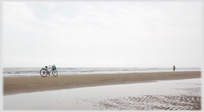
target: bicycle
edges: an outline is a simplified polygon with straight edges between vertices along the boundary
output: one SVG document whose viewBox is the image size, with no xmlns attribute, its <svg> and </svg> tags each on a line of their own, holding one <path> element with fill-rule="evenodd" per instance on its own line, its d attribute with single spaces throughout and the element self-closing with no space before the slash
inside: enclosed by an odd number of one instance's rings
<svg viewBox="0 0 204 112">
<path fill-rule="evenodd" d="M 54 77 L 57 77 L 58 75 L 58 73 L 56 69 L 56 66 L 54 64 L 52 65 L 45 66 L 45 68 L 43 68 L 40 70 L 40 74 L 42 77 L 46 77 L 48 74 L 50 77 L 50 73 L 52 73 Z M 48 68 L 52 68 L 51 69 L 49 72 Z"/>
</svg>

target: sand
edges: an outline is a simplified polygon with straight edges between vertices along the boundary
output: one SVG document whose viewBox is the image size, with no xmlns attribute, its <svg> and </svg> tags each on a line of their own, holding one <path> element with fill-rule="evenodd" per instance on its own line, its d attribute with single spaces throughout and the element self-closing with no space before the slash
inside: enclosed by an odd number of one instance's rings
<svg viewBox="0 0 204 112">
<path fill-rule="evenodd" d="M 199 71 L 189 71 L 187 72 L 163 72 L 155 73 L 157 72 L 149 73 L 131 73 L 111 74 L 101 74 L 81 75 L 60 75 L 60 73 L 58 77 L 50 76 L 48 76 L 44 78 L 39 75 L 40 76 L 36 76 L 16 77 L 5 77 L 3 78 L 4 88 L 4 95 L 8 95 L 12 94 L 23 93 L 33 92 L 42 91 L 54 90 L 65 89 L 83 87 L 95 86 L 106 85 L 122 84 L 133 83 L 148 82 L 162 80 L 169 80 L 186 79 L 197 78 L 201 78 L 201 72 Z"/>
<path fill-rule="evenodd" d="M 135 110 L 140 110 L 138 111 L 147 110 L 169 110 L 173 111 L 184 110 L 201 110 L 201 98 L 202 100 L 201 91 L 201 78 L 194 78 L 192 79 L 170 80 L 165 80 L 154 82 L 139 83 L 110 85 L 96 86 L 80 88 L 64 89 L 60 90 L 42 91 L 28 93 L 9 95 L 4 95 L 4 110 Z"/>
</svg>

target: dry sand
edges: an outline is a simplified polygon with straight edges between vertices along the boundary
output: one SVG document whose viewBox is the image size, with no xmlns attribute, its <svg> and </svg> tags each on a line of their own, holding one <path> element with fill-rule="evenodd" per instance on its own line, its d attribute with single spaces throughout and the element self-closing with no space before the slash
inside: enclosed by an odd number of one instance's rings
<svg viewBox="0 0 204 112">
<path fill-rule="evenodd" d="M 135 73 L 115 74 L 102 74 L 82 75 L 59 75 L 58 77 L 48 76 L 44 78 L 39 75 L 39 76 L 16 77 L 5 77 L 3 78 L 4 84 L 4 95 L 20 93 L 31 92 L 42 91 L 53 90 L 64 89 L 82 87 L 94 86 L 105 85 L 121 84 L 130 83 L 148 82 L 152 81 L 163 80 L 167 80 L 186 79 L 197 78 L 201 78 L 201 72 L 199 71 L 195 71 L 189 72 L 191 71 L 187 72 L 169 72 L 149 73 Z"/>
</svg>

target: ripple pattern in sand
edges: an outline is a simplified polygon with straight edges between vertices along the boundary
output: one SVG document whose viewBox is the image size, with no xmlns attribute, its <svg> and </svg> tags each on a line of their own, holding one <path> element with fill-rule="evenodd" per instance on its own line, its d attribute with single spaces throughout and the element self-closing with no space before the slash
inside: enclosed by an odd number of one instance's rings
<svg viewBox="0 0 204 112">
<path fill-rule="evenodd" d="M 100 108 L 102 110 L 200 110 L 201 108 L 201 97 L 199 96 L 184 96 L 186 95 L 178 96 L 173 96 L 155 95 L 143 95 L 145 96 L 135 97 L 120 97 L 112 99 L 103 99 L 97 100 L 95 99 L 83 100 L 87 103 L 89 103 Z"/>
<path fill-rule="evenodd" d="M 21 94 L 4 96 L 4 109 L 7 110 L 201 110 L 201 79 L 189 79 L 185 80 L 163 81 L 147 83 L 127 84 L 115 85 L 95 87 L 89 87 L 72 89 L 64 90 L 52 91 L 31 93 L 27 94 Z"/>
<path fill-rule="evenodd" d="M 123 96 L 113 97 L 107 98 L 109 97 L 103 98 L 98 98 L 82 99 L 78 102 L 82 102 L 87 103 L 98 109 L 103 110 L 201 110 L 201 85 L 196 82 L 197 83 L 189 83 L 183 82 L 185 83 L 167 83 L 163 84 L 166 86 L 159 86 L 155 87 L 156 85 L 153 87 L 155 88 L 146 87 L 148 91 L 142 93 L 147 95 L 140 95 L 136 94 L 131 96 Z M 115 95 L 117 96 L 117 92 L 116 91 Z M 170 90 L 167 93 L 166 90 Z M 154 93 L 156 90 L 156 94 Z M 175 93 L 177 94 L 172 94 Z"/>
</svg>

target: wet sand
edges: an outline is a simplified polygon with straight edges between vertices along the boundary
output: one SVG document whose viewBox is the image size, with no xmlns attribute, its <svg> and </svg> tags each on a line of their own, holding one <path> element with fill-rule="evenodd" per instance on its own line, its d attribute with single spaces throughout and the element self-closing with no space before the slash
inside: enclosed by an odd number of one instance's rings
<svg viewBox="0 0 204 112">
<path fill-rule="evenodd" d="M 105 85 L 126 84 L 134 83 L 147 82 L 162 80 L 171 80 L 186 79 L 197 78 L 201 78 L 201 72 L 199 71 L 191 71 L 193 72 L 187 71 L 189 72 L 172 72 L 144 73 L 135 73 L 107 74 L 101 74 L 81 75 L 60 75 L 60 73 L 58 77 L 48 76 L 44 78 L 39 75 L 39 76 L 16 77 L 5 77 L 3 78 L 4 88 L 4 95 L 7 95 L 19 93 L 25 93 L 41 91 L 57 90 L 64 89 L 74 88 L 85 87 L 96 86 Z"/>
<path fill-rule="evenodd" d="M 11 95 L 4 95 L 4 110 L 140 110 L 138 111 L 145 110 L 174 110 L 172 111 L 179 110 L 201 110 L 201 78 L 196 78 L 194 79 L 172 80 L 166 80 L 154 82 L 139 83 L 131 84 L 123 84 L 113 85 L 99 86 L 78 88 L 58 90 L 38 92 L 26 93 Z"/>
</svg>

